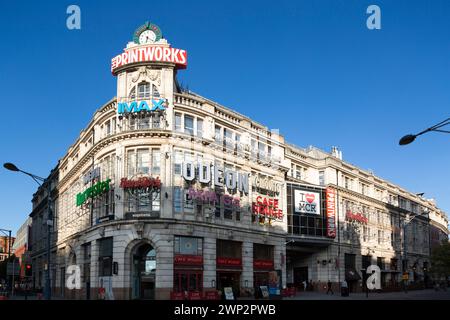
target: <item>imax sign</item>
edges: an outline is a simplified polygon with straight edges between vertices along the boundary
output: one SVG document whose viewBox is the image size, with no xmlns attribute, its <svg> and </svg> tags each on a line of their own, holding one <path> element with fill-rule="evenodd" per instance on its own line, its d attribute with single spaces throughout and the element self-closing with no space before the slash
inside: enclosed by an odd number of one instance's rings
<svg viewBox="0 0 450 320">
<path fill-rule="evenodd" d="M 157 110 L 162 111 L 166 110 L 166 99 L 160 99 L 157 101 L 153 99 L 152 99 L 150 103 L 150 105 L 145 101 L 134 101 L 129 103 L 125 102 L 118 103 L 118 114 L 137 113 L 143 111 L 152 112 L 159 111 Z"/>
</svg>

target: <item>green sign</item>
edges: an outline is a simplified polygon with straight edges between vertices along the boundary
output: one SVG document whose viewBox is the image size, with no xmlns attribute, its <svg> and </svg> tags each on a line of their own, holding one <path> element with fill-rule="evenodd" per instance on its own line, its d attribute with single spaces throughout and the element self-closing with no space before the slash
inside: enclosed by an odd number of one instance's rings
<svg viewBox="0 0 450 320">
<path fill-rule="evenodd" d="M 83 192 L 82 193 L 78 193 L 76 197 L 76 206 L 80 206 L 84 203 L 90 198 L 94 198 L 99 195 L 110 190 L 110 183 L 111 179 L 107 179 L 106 181 L 102 181 L 98 182 L 94 185 Z"/>
</svg>

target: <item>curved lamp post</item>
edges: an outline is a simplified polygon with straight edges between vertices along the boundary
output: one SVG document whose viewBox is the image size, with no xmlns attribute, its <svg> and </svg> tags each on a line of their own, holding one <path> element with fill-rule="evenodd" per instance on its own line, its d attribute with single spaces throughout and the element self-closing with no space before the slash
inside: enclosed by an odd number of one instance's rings
<svg viewBox="0 0 450 320">
<path fill-rule="evenodd" d="M 447 118 L 447 119 L 423 131 L 417 134 L 410 134 L 406 135 L 400 139 L 399 144 L 400 145 L 406 145 L 412 143 L 416 138 L 417 137 L 425 133 L 432 131 L 446 133 L 450 133 L 450 131 L 444 130 L 440 130 L 440 128 L 446 125 L 450 124 L 450 118 Z"/>
<path fill-rule="evenodd" d="M 4 163 L 3 166 L 6 169 L 15 172 L 20 172 L 25 174 L 31 177 L 39 186 L 46 185 L 47 189 L 47 208 L 48 212 L 47 223 L 47 260 L 46 258 L 47 265 L 45 286 L 44 291 L 44 295 L 45 299 L 49 300 L 51 299 L 50 278 L 50 252 L 51 240 L 50 242 L 51 234 L 51 228 L 53 224 L 53 219 L 51 207 L 51 201 L 52 203 L 51 194 L 51 185 L 50 181 L 46 179 L 22 170 L 12 163 Z"/>
</svg>

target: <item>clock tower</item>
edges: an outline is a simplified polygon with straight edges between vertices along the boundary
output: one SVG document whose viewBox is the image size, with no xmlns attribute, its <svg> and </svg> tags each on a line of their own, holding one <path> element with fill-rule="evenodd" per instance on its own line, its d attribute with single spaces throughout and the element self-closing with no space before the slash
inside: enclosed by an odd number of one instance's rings
<svg viewBox="0 0 450 320">
<path fill-rule="evenodd" d="M 185 50 L 173 48 L 163 36 L 159 27 L 153 23 L 147 22 L 135 30 L 132 40 L 127 45 L 123 52 L 112 59 L 111 64 L 111 73 L 117 77 L 117 111 L 119 117 L 136 117 L 140 119 L 148 117 L 150 124 L 158 125 L 162 129 L 169 129 L 172 125 L 174 92 L 178 91 L 177 87 L 176 74 L 179 69 L 185 69 L 187 65 L 187 54 Z"/>
</svg>

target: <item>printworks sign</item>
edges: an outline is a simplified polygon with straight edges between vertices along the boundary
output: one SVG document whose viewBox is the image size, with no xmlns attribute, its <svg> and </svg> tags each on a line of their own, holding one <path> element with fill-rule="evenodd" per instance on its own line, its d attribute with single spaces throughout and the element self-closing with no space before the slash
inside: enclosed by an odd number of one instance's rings
<svg viewBox="0 0 450 320">
<path fill-rule="evenodd" d="M 326 222 L 327 230 L 327 236 L 331 238 L 335 238 L 336 236 L 336 221 L 335 223 L 336 215 L 335 193 L 335 190 L 331 188 L 327 188 L 326 191 L 326 198 L 327 220 L 327 224 Z"/>
<path fill-rule="evenodd" d="M 320 215 L 321 213 L 320 195 L 318 192 L 314 192 L 301 190 L 294 190 L 294 199 L 295 203 L 294 210 L 295 213 Z"/>
</svg>

